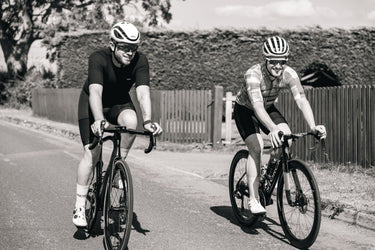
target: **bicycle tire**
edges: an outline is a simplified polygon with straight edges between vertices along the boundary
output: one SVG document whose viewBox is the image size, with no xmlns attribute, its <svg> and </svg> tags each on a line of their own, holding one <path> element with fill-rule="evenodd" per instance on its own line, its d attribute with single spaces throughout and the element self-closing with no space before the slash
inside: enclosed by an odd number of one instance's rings
<svg viewBox="0 0 375 250">
<path fill-rule="evenodd" d="M 253 216 L 248 208 L 248 202 L 249 198 L 247 177 L 246 172 L 246 164 L 249 153 L 247 150 L 244 149 L 237 152 L 234 157 L 231 163 L 229 177 L 229 193 L 232 209 L 236 219 L 240 225 L 245 226 L 251 226 L 257 222 L 258 218 L 259 217 Z"/>
<path fill-rule="evenodd" d="M 290 173 L 290 177 L 288 182 L 290 187 L 290 196 L 295 204 L 289 205 L 287 199 L 287 195 L 285 191 L 284 178 L 283 174 L 280 178 L 277 190 L 277 201 L 278 213 L 281 225 L 286 237 L 288 238 L 292 245 L 298 248 L 308 248 L 314 243 L 319 233 L 321 221 L 321 200 L 318 185 L 312 172 L 305 162 L 298 160 L 290 160 L 288 163 Z M 297 195 L 296 186 L 299 183 L 303 193 L 302 195 Z M 292 216 L 297 215 L 297 218 L 293 221 Z M 302 226 L 306 226 L 306 230 L 303 230 Z"/>
<path fill-rule="evenodd" d="M 125 161 L 119 159 L 114 161 L 113 166 L 112 174 L 107 181 L 104 202 L 104 238 L 106 249 L 126 249 L 129 239 L 131 230 L 133 215 L 133 186 L 131 173 L 129 167 Z"/>
<path fill-rule="evenodd" d="M 90 185 L 87 196 L 86 197 L 85 210 L 87 225 L 85 229 L 89 233 L 92 229 L 95 223 L 97 215 L 98 208 L 97 204 L 98 198 L 96 194 L 94 186 Z"/>
<path fill-rule="evenodd" d="M 85 208 L 85 212 L 87 224 L 85 230 L 90 233 L 96 221 L 97 215 L 98 209 L 99 211 L 98 204 L 99 199 L 98 195 L 96 179 L 97 171 L 97 167 L 95 167 L 93 171 L 93 176 L 89 184 L 89 189 L 86 197 Z M 100 164 L 99 162 L 96 164 Z"/>
</svg>

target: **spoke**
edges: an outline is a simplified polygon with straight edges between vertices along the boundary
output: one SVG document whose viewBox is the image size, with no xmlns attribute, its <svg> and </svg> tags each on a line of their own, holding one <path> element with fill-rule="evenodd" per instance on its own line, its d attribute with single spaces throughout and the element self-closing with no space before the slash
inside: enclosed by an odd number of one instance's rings
<svg viewBox="0 0 375 250">
<path fill-rule="evenodd" d="M 293 181 L 289 183 L 290 184 L 290 189 L 291 199 L 296 202 L 296 206 L 294 207 L 289 206 L 287 203 L 285 192 L 283 192 L 284 199 L 283 200 L 284 214 L 287 221 L 290 231 L 294 234 L 296 238 L 302 239 L 306 238 L 310 234 L 314 220 L 315 205 L 312 192 L 310 194 L 310 186 L 308 181 L 303 173 L 297 170 L 293 175 Z M 298 179 L 297 186 L 299 183 L 302 193 L 298 193 L 300 197 L 296 197 L 297 193 L 295 183 Z"/>
</svg>

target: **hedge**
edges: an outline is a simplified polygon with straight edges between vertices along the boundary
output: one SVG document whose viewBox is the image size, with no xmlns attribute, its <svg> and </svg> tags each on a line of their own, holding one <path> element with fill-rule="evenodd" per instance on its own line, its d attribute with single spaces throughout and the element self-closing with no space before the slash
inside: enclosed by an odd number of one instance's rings
<svg viewBox="0 0 375 250">
<path fill-rule="evenodd" d="M 283 30 L 279 32 L 267 29 L 255 30 L 222 30 L 178 32 L 166 31 L 148 31 L 142 32 L 142 42 L 139 49 L 149 57 L 152 87 L 156 89 L 208 89 L 215 85 L 222 85 L 225 91 L 237 91 L 239 86 L 243 81 L 243 73 L 251 66 L 262 61 L 261 47 L 264 40 L 268 37 L 274 35 L 281 35 L 290 42 L 291 53 L 289 64 L 299 73 L 314 62 L 324 63 L 337 75 L 342 85 L 361 84 L 374 84 L 375 76 L 375 28 L 365 28 L 348 30 L 340 29 L 324 29 L 317 27 L 312 27 L 301 30 Z M 97 49 L 108 45 L 108 33 L 102 31 L 94 33 L 70 36 L 65 36 L 56 44 L 59 72 L 57 79 L 58 87 L 63 88 L 75 87 L 80 88 L 87 76 L 87 60 L 90 53 Z"/>
</svg>

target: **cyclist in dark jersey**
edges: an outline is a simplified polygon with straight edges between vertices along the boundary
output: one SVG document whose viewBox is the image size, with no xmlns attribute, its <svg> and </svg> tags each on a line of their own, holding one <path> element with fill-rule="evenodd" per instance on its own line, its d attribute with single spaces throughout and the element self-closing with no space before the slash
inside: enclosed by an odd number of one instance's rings
<svg viewBox="0 0 375 250">
<path fill-rule="evenodd" d="M 89 58 L 88 69 L 88 77 L 82 89 L 79 101 L 78 113 L 79 127 L 81 138 L 84 148 L 84 154 L 82 159 L 79 164 L 77 174 L 77 192 L 75 208 L 73 214 L 73 223 L 79 227 L 83 227 L 87 225 L 85 214 L 85 202 L 88 189 L 88 184 L 92 171 L 93 167 L 97 162 L 99 154 L 99 146 L 89 151 L 89 146 L 95 135 L 101 135 L 100 125 L 103 120 L 110 123 L 125 126 L 130 129 L 136 129 L 137 125 L 137 117 L 134 106 L 130 97 L 129 92 L 133 85 L 136 87 L 136 93 L 140 106 L 144 123 L 143 126 L 146 130 L 153 132 L 155 136 L 162 133 L 162 129 L 158 123 L 151 121 L 151 108 L 149 67 L 147 57 L 141 52 L 137 51 L 138 45 L 140 41 L 140 34 L 137 28 L 133 24 L 126 22 L 118 22 L 111 28 L 110 35 L 111 39 L 109 48 L 101 49 L 92 53 Z M 124 147 L 123 145 L 125 158 L 134 141 L 135 136 L 133 135 L 123 134 Z"/>
<path fill-rule="evenodd" d="M 249 190 L 249 208 L 252 214 L 266 214 L 265 208 L 260 204 L 258 191 L 261 161 L 264 143 L 260 133 L 260 129 L 268 135 L 274 148 L 281 146 L 281 142 L 278 134 L 280 130 L 285 134 L 291 133 L 290 129 L 285 119 L 275 107 L 274 103 L 278 96 L 280 90 L 284 88 L 290 89 L 296 102 L 311 130 L 318 132 L 322 139 L 326 137 L 326 128 L 322 125 L 316 126 L 313 113 L 310 105 L 305 95 L 297 73 L 290 67 L 286 65 L 289 53 L 289 45 L 282 37 L 274 36 L 265 41 L 263 47 L 263 54 L 266 62 L 252 66 L 245 74 L 245 83 L 241 88 L 237 96 L 234 108 L 234 117 L 239 132 L 242 138 L 245 142 L 249 151 L 249 156 L 247 162 L 247 174 Z"/>
</svg>

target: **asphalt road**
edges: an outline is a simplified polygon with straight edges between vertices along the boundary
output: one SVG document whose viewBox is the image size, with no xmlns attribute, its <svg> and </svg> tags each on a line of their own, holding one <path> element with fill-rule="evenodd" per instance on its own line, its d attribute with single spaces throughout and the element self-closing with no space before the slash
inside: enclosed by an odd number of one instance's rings
<svg viewBox="0 0 375 250">
<path fill-rule="evenodd" d="M 0 249 L 103 249 L 103 235 L 99 229 L 97 237 L 89 237 L 76 229 L 71 221 L 75 195 L 76 168 L 82 153 L 82 149 L 79 143 L 5 122 L 0 121 L 0 243 Z M 135 199 L 133 228 L 128 249 L 294 249 L 284 237 L 274 206 L 267 207 L 267 219 L 252 228 L 243 228 L 237 224 L 232 214 L 225 180 L 212 181 L 181 171 L 145 164 L 141 161 L 133 162 L 129 156 L 134 182 Z M 323 218 L 321 230 L 317 240 L 311 249 L 375 249 L 375 232 L 349 225 L 343 222 Z"/>
</svg>

